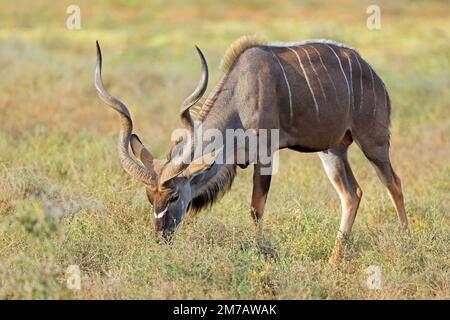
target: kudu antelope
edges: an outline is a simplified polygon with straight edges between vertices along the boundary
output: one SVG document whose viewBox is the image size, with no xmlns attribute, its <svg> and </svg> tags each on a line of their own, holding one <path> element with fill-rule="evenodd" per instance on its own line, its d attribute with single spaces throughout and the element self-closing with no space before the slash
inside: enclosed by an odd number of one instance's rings
<svg viewBox="0 0 450 320">
<path fill-rule="evenodd" d="M 222 61 L 223 76 L 201 107 L 199 121 L 203 128 L 215 128 L 222 132 L 228 129 L 279 129 L 278 149 L 286 148 L 302 152 L 318 152 L 329 179 L 340 196 L 342 208 L 342 217 L 333 252 L 329 261 L 338 262 L 341 258 L 346 236 L 350 233 L 362 195 L 362 191 L 353 174 L 347 158 L 347 149 L 354 140 L 377 171 L 380 181 L 387 187 L 402 226 L 406 229 L 408 224 L 403 199 L 400 180 L 393 170 L 389 156 L 390 99 L 382 80 L 355 49 L 327 40 L 311 40 L 290 44 L 265 44 L 249 37 L 243 37 L 230 46 Z M 100 48 L 97 43 L 98 60 L 95 72 L 95 85 L 101 99 L 119 113 L 122 121 L 118 146 L 120 160 L 125 171 L 145 184 L 148 199 L 153 206 L 156 230 L 166 235 L 172 233 L 188 211 L 197 211 L 212 203 L 229 188 L 236 174 L 236 163 L 217 164 L 215 153 L 203 155 L 202 161 L 194 163 L 173 163 L 171 154 L 164 160 L 156 160 L 132 131 L 132 120 L 127 107 L 104 89 L 101 76 L 102 58 Z M 272 176 L 260 174 L 263 166 L 257 159 L 254 167 L 251 212 L 255 225 L 260 226 Z M 208 80 L 208 67 L 202 52 L 197 48 L 200 57 L 202 70 L 201 80 L 193 93 L 183 102 L 180 114 L 182 123 L 191 136 L 195 137 L 194 122 L 189 110 L 200 100 L 206 89 Z M 192 157 L 195 138 L 188 144 L 183 138 L 172 147 L 171 152 L 178 147 Z M 129 144 L 139 162 L 129 155 Z"/>
</svg>

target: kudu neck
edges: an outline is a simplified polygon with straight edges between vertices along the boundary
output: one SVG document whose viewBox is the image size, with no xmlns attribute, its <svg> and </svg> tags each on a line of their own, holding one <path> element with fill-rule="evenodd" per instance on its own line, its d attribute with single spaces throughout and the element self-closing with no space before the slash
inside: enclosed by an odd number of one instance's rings
<svg viewBox="0 0 450 320">
<path fill-rule="evenodd" d="M 236 110 L 233 97 L 233 90 L 229 90 L 224 87 L 225 82 L 221 81 L 215 89 L 217 93 L 210 108 L 200 124 L 201 132 L 200 142 L 203 150 L 207 150 L 210 146 L 212 139 L 219 138 L 221 146 L 226 144 L 227 130 L 242 129 L 242 125 Z M 210 204 L 226 189 L 230 186 L 234 178 L 236 166 L 232 163 L 227 163 L 227 154 L 224 155 L 223 161 L 215 162 L 205 173 L 201 174 L 194 179 L 191 184 L 193 199 L 200 208 L 203 202 L 206 205 Z M 226 153 L 226 147 L 222 151 Z"/>
<path fill-rule="evenodd" d="M 233 99 L 232 92 L 227 90 L 220 93 L 215 101 L 213 106 L 208 113 L 205 118 L 201 123 L 202 128 L 204 133 L 208 130 L 218 130 L 224 137 L 227 129 L 242 129 L 242 124 L 239 119 Z"/>
</svg>

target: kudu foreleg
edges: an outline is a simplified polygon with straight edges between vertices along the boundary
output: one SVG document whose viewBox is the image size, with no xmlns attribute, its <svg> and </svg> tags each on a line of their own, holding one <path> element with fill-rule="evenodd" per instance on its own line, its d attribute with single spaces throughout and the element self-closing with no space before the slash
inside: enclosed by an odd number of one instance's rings
<svg viewBox="0 0 450 320">
<path fill-rule="evenodd" d="M 332 255 L 330 258 L 330 263 L 338 263 L 342 258 L 346 240 L 352 228 L 362 195 L 362 191 L 355 178 L 350 167 L 347 157 L 348 146 L 344 146 L 336 149 L 331 149 L 326 152 L 318 153 L 321 159 L 326 172 L 329 179 L 338 193 L 341 201 L 342 211 L 342 215 L 340 225 Z"/>
<path fill-rule="evenodd" d="M 265 168 L 259 164 L 254 164 L 253 184 L 253 188 L 251 204 L 251 215 L 253 219 L 254 225 L 255 230 L 257 231 L 261 228 L 265 205 L 271 181 L 271 174 L 266 174 L 261 170 Z"/>
</svg>

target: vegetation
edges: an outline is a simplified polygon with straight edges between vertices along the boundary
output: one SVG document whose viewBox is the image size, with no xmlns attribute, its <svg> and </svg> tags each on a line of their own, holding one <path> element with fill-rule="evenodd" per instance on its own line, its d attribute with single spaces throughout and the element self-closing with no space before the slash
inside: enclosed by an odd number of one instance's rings
<svg viewBox="0 0 450 320">
<path fill-rule="evenodd" d="M 148 1 L 145 5 L 137 1 L 77 1 L 81 9 L 81 30 L 66 30 L 67 8 L 74 1 L 37 1 L 1 2 L 0 30 L 0 298 L 9 299 L 135 299 L 215 298 L 270 299 L 389 299 L 450 299 L 450 105 L 450 23 L 446 1 L 380 1 L 382 30 L 368 30 L 366 25 L 368 1 L 208 1 L 167 3 L 163 1 Z M 193 45 L 198 44 L 205 53 L 210 66 L 212 85 L 220 77 L 219 61 L 227 46 L 240 35 L 257 33 L 270 41 L 296 41 L 309 38 L 327 38 L 346 43 L 358 49 L 385 81 L 392 100 L 392 161 L 402 180 L 411 227 L 410 235 L 400 231 L 396 215 L 385 190 L 357 146 L 351 146 L 350 159 L 364 195 L 343 263 L 338 269 L 328 264 L 340 217 L 340 199 L 327 179 L 317 155 L 282 150 L 279 173 L 274 177 L 265 215 L 264 236 L 255 238 L 249 212 L 252 169 L 240 170 L 232 188 L 218 204 L 184 223 L 171 246 L 157 244 L 153 232 L 153 214 L 140 183 L 129 178 L 120 166 L 115 147 L 119 125 L 117 115 L 98 100 L 93 84 L 96 38 L 102 45 L 104 56 L 104 76 L 106 87 L 129 105 L 135 122 L 135 130 L 156 155 L 164 157 L 172 130 L 180 125 L 177 114 L 180 103 L 196 84 L 199 76 L 199 64 Z M 66 285 L 66 270 L 71 265 L 78 265 L 81 271 L 81 290 L 71 290 Z M 382 289 L 370 290 L 366 284 L 370 264 L 381 267 Z"/>
</svg>

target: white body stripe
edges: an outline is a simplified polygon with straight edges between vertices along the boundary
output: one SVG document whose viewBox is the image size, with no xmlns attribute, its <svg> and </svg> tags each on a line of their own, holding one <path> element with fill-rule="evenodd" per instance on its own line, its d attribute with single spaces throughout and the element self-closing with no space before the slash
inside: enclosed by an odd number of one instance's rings
<svg viewBox="0 0 450 320">
<path fill-rule="evenodd" d="M 291 48 L 293 47 L 308 46 L 314 49 L 318 55 L 321 63 L 327 73 L 327 75 L 332 84 L 335 91 L 337 103 L 338 101 L 338 95 L 336 86 L 318 50 L 312 45 L 316 44 L 320 44 L 329 48 L 333 53 L 337 59 L 342 73 L 347 85 L 348 98 L 349 108 L 351 105 L 355 108 L 355 98 L 353 94 L 352 64 L 351 63 L 350 56 L 347 56 L 350 69 L 350 83 L 345 73 L 341 60 L 332 46 L 336 46 L 340 48 L 349 49 L 355 56 L 360 72 L 360 80 L 359 78 L 361 92 L 360 95 L 359 109 L 360 111 L 364 104 L 364 96 L 363 71 L 360 59 L 366 64 L 369 69 L 371 76 L 374 101 L 373 115 L 375 116 L 377 109 L 377 98 L 375 88 L 375 81 L 374 74 L 378 77 L 383 87 L 384 93 L 385 108 L 388 108 L 388 100 L 387 91 L 383 82 L 379 76 L 375 72 L 367 61 L 359 54 L 357 50 L 347 45 L 326 39 L 313 39 L 291 43 L 271 43 L 268 47 L 281 48 L 287 48 L 295 53 L 302 69 L 304 69 L 299 56 L 296 51 Z M 310 85 L 308 77 L 305 72 L 305 77 L 314 100 L 317 112 L 318 112 L 318 106 L 312 89 Z M 317 73 L 313 65 L 313 71 L 317 74 Z M 309 59 L 311 58 L 305 50 Z M 350 84 L 351 82 L 351 90 L 350 88 Z"/>
<path fill-rule="evenodd" d="M 321 89 L 322 95 L 326 103 L 327 99 L 326 96 L 322 83 L 318 74 L 313 64 L 312 63 L 310 56 L 307 51 L 303 48 L 300 48 L 304 51 L 308 58 L 310 64 L 312 68 L 314 73 L 316 76 L 319 83 L 319 85 Z"/>
<path fill-rule="evenodd" d="M 154 215 L 154 217 L 157 219 L 159 219 L 163 217 L 166 213 L 168 209 L 168 205 L 164 210 L 158 213 L 157 214 L 155 210 Z"/>
<path fill-rule="evenodd" d="M 290 112 L 290 117 L 292 120 L 293 116 L 292 97 L 290 85 L 288 81 L 286 73 L 282 64 L 280 60 L 272 50 L 271 52 L 272 54 L 276 59 L 281 69 L 287 86 L 289 98 Z"/>
<path fill-rule="evenodd" d="M 354 100 L 353 87 L 352 70 L 352 66 L 350 58 L 350 55 L 347 55 L 347 59 L 349 64 L 350 80 L 351 98 L 352 109 L 354 109 Z"/>
<path fill-rule="evenodd" d="M 387 103 L 388 105 L 387 100 L 387 91 L 383 81 L 381 79 L 380 77 L 380 80 L 382 84 L 384 91 L 384 93 L 385 107 L 387 111 L 387 106 L 388 108 Z"/>
<path fill-rule="evenodd" d="M 375 86 L 374 73 L 380 81 L 382 86 L 383 86 L 384 94 L 385 106 L 387 109 L 387 91 L 385 87 L 385 85 L 381 78 L 378 75 L 373 69 L 369 63 L 361 56 L 360 57 L 367 66 L 368 67 L 371 74 L 372 82 L 373 93 L 374 99 L 374 109 L 373 114 L 375 117 L 376 109 L 376 105 L 377 101 L 376 97 Z"/>
<path fill-rule="evenodd" d="M 315 105 L 317 116 L 319 113 L 319 108 L 315 97 L 314 92 L 309 81 L 309 78 L 306 72 L 299 56 L 297 52 L 291 48 L 289 47 L 286 48 L 290 50 L 296 55 L 297 59 L 305 77 L 307 84 L 312 96 Z"/>
<path fill-rule="evenodd" d="M 363 105 L 364 100 L 363 99 L 363 88 L 362 73 L 362 69 L 361 64 L 357 55 L 355 55 L 356 59 L 356 60 L 358 63 L 360 74 L 360 102 L 358 110 L 360 110 Z"/>
<path fill-rule="evenodd" d="M 374 101 L 374 105 L 373 114 L 375 117 L 376 109 L 376 102 L 377 104 L 376 100 L 375 85 L 374 77 L 372 69 L 370 66 L 371 65 L 367 65 L 369 66 L 369 70 L 371 75 L 372 85 Z"/>
<path fill-rule="evenodd" d="M 336 87 L 334 82 L 331 76 L 328 71 L 327 67 L 325 65 L 321 56 L 319 52 L 314 46 L 310 45 L 308 46 L 315 50 L 319 57 L 321 63 L 323 67 L 327 74 L 329 81 L 331 82 L 334 89 L 336 98 L 336 102 L 338 102 L 338 96 Z"/>
<path fill-rule="evenodd" d="M 347 85 L 348 94 L 349 100 L 349 106 L 350 104 L 350 92 L 349 83 L 344 71 L 343 68 L 342 64 L 339 57 L 336 53 L 334 49 L 330 46 L 328 44 L 324 44 L 333 52 L 337 59 L 341 70 Z"/>
</svg>

